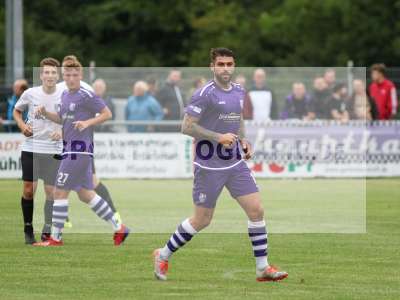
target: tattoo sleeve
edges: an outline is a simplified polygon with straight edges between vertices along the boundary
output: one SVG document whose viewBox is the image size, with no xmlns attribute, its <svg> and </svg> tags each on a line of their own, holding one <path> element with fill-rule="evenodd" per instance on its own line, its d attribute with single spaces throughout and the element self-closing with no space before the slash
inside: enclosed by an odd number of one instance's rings
<svg viewBox="0 0 400 300">
<path fill-rule="evenodd" d="M 220 134 L 216 132 L 209 130 L 206 129 L 198 124 L 199 119 L 195 117 L 185 114 L 182 125 L 181 133 L 191 136 L 197 139 L 203 139 L 207 140 L 218 141 L 219 139 Z"/>
<path fill-rule="evenodd" d="M 244 139 L 245 137 L 245 127 L 243 118 L 243 114 L 241 117 L 239 132 L 239 137 L 240 139 Z"/>
</svg>

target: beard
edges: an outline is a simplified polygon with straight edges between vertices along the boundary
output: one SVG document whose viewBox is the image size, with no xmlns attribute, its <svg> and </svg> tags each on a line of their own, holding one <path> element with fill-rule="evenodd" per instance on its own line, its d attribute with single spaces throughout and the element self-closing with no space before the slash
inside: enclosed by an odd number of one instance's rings
<svg viewBox="0 0 400 300">
<path fill-rule="evenodd" d="M 221 83 L 226 84 L 230 82 L 232 78 L 233 74 L 225 73 L 221 73 L 223 74 L 215 74 L 216 79 Z"/>
</svg>

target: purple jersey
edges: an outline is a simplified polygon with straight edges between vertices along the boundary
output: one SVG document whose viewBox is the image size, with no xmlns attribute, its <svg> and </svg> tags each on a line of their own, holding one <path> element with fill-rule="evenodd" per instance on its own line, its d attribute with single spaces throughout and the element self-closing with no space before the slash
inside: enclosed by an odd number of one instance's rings
<svg viewBox="0 0 400 300">
<path fill-rule="evenodd" d="M 63 154 L 71 154 L 76 153 L 89 154 L 89 155 L 93 154 L 93 128 L 92 126 L 82 131 L 74 128 L 74 122 L 79 121 L 84 121 L 94 117 L 96 114 L 101 112 L 106 106 L 104 100 L 97 96 L 92 92 L 81 87 L 78 91 L 64 91 L 61 97 L 61 104 L 59 114 L 62 119 L 63 127 L 63 135 L 64 147 Z"/>
<path fill-rule="evenodd" d="M 191 102 L 186 108 L 185 112 L 190 115 L 199 118 L 199 125 L 209 130 L 223 134 L 228 133 L 238 134 L 240 126 L 243 103 L 245 96 L 245 91 L 238 84 L 232 83 L 230 90 L 223 90 L 213 81 L 209 81 L 204 87 L 196 91 L 192 97 Z M 208 141 L 200 139 L 195 139 L 195 157 L 194 164 L 202 168 L 214 170 L 231 168 L 237 165 L 242 159 L 239 144 L 235 143 L 231 149 L 224 148 L 221 144 L 213 141 Z"/>
</svg>

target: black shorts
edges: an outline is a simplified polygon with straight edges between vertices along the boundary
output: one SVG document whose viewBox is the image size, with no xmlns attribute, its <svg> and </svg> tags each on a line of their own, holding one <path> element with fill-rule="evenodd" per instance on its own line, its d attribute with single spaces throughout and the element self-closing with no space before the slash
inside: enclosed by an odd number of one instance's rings
<svg viewBox="0 0 400 300">
<path fill-rule="evenodd" d="M 54 154 L 46 154 L 21 151 L 22 176 L 22 180 L 31 182 L 36 181 L 39 179 L 42 179 L 46 185 L 54 185 L 59 166 L 61 160 L 57 159 Z"/>
</svg>

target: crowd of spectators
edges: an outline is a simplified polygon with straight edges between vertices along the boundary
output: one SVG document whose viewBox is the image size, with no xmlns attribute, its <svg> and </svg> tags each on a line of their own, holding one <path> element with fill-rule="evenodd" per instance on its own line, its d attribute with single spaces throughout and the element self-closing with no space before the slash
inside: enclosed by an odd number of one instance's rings
<svg viewBox="0 0 400 300">
<path fill-rule="evenodd" d="M 243 74 L 238 74 L 233 80 L 247 90 L 243 105 L 243 119 L 262 122 L 272 120 L 285 120 L 294 119 L 307 121 L 316 120 L 334 120 L 344 123 L 350 120 L 390 120 L 397 114 L 397 101 L 396 88 L 392 81 L 386 78 L 384 64 L 375 64 L 370 69 L 371 84 L 367 88 L 365 80 L 357 78 L 353 80 L 350 94 L 348 88 L 348 83 L 337 82 L 335 69 L 326 69 L 324 73 L 317 76 L 312 80 L 312 86 L 307 88 L 306 82 L 300 80 L 292 83 L 291 91 L 284 97 L 278 98 L 269 84 L 267 71 L 262 68 L 255 69 L 250 80 Z M 191 89 L 182 90 L 182 71 L 177 69 L 171 69 L 166 77 L 165 82 L 159 83 L 156 77 L 136 81 L 132 86 L 132 93 L 127 98 L 125 106 L 125 120 L 145 121 L 172 120 L 182 120 L 184 113 L 184 107 L 189 104 L 191 94 L 206 84 L 206 79 L 202 77 L 193 78 Z M 21 79 L 14 82 L 13 95 L 6 100 L 0 101 L 0 125 L 5 120 L 12 120 L 12 112 L 16 102 L 24 90 L 28 88 L 27 80 Z M 93 89 L 96 94 L 104 99 L 114 115 L 115 105 L 107 90 L 107 83 L 102 79 L 96 79 L 92 84 Z M 128 125 L 126 129 L 130 132 L 168 131 L 177 131 L 179 126 L 172 126 L 160 128 L 154 126 L 134 125 Z M 3 131 L 12 132 L 17 130 L 16 126 L 8 124 L 3 126 Z M 99 131 L 112 131 L 112 126 L 107 124 L 99 127 Z"/>
</svg>

